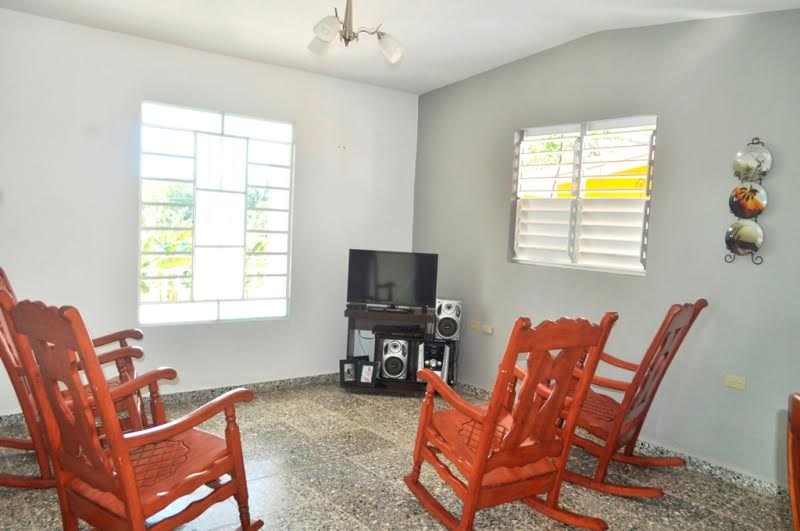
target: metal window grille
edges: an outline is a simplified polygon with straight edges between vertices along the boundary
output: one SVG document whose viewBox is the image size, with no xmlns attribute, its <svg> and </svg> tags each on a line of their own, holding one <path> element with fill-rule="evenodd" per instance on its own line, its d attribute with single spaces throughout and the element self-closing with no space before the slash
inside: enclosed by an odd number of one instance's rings
<svg viewBox="0 0 800 531">
<path fill-rule="evenodd" d="M 145 101 L 142 106 L 140 163 L 139 298 L 139 322 L 147 324 L 288 317 L 289 306 L 291 259 L 291 218 L 294 142 L 294 129 L 290 124 Z"/>
</svg>

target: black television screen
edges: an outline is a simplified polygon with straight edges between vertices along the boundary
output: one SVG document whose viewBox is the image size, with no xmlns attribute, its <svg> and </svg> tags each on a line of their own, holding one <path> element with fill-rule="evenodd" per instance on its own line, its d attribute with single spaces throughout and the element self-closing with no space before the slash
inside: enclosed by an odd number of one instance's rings
<svg viewBox="0 0 800 531">
<path fill-rule="evenodd" d="M 351 249 L 349 255 L 347 302 L 415 307 L 435 306 L 438 260 L 438 255 L 433 254 L 379 251 Z"/>
</svg>

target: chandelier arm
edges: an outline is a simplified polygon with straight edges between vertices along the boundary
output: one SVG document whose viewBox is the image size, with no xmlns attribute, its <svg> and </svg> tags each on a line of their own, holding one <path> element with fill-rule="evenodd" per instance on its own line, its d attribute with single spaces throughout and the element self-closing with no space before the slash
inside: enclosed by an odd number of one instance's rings
<svg viewBox="0 0 800 531">
<path fill-rule="evenodd" d="M 364 33 L 371 35 L 379 35 L 384 32 L 379 31 L 381 30 L 382 24 L 381 24 L 376 27 L 377 28 L 372 29 L 366 28 L 368 27 L 363 27 L 359 28 L 356 32 L 357 34 Z"/>
<path fill-rule="evenodd" d="M 337 19 L 339 23 L 339 24 L 343 26 L 344 24 L 342 20 L 339 15 L 338 10 L 335 6 L 334 9 L 335 16 Z"/>
</svg>

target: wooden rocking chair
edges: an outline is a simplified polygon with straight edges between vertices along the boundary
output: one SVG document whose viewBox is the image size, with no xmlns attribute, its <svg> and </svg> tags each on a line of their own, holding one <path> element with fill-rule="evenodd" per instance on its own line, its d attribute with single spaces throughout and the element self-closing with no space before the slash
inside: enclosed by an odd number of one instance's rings
<svg viewBox="0 0 800 531">
<path fill-rule="evenodd" d="M 800 394 L 793 393 L 789 396 L 788 411 L 787 440 L 787 459 L 788 483 L 794 530 L 800 531 Z"/>
<path fill-rule="evenodd" d="M 0 312 L 0 358 L 5 368 L 18 399 L 30 438 L 0 437 L 0 447 L 36 452 L 39 474 L 35 476 L 6 473 L 0 473 L 0 486 L 20 488 L 50 488 L 55 486 L 55 480 L 52 473 L 43 438 L 40 418 L 31 389 L 24 372 L 9 325 L 9 313 L 17 301 L 12 287 L 4 271 L 0 267 L 0 293 L 6 293 L 6 306 Z M 141 358 L 143 354 L 140 348 L 128 346 L 128 340 L 143 338 L 140 330 L 127 330 L 94 339 L 93 343 L 97 348 L 116 344 L 120 347 L 99 355 L 100 364 L 115 363 L 118 375 L 110 380 L 109 384 L 114 387 L 137 377 L 133 362 L 133 358 Z M 164 421 L 163 417 L 148 420 L 141 394 L 137 388 L 136 392 L 120 400 L 116 408 L 126 417 L 120 421 L 126 429 L 139 429 Z M 162 379 L 171 375 L 162 371 L 156 375 Z M 151 395 L 151 407 L 155 404 Z"/>
<path fill-rule="evenodd" d="M 22 301 L 13 308 L 11 314 L 23 365 L 41 413 L 55 473 L 64 530 L 77 531 L 79 519 L 101 529 L 166 530 L 196 518 L 212 505 L 233 496 L 237 500 L 242 529 L 258 530 L 264 522 L 251 522 L 239 428 L 236 422 L 235 403 L 253 400 L 252 392 L 242 388 L 228 392 L 184 417 L 140 431 L 123 434 L 113 399 L 139 383 L 130 381 L 111 391 L 79 312 L 73 307 L 47 307 L 41 302 Z M 211 488 L 211 492 L 187 505 L 183 510 L 154 522 L 151 518 L 177 500 L 205 485 Z M 227 422 L 224 439 L 194 428 L 215 415 L 224 413 Z M 81 379 L 81 367 L 88 381 L 87 387 Z"/>
<path fill-rule="evenodd" d="M 488 408 L 476 407 L 464 401 L 435 373 L 426 369 L 417 373 L 428 382 L 421 410 L 411 473 L 404 478 L 406 485 L 428 511 L 448 529 L 471 530 L 477 510 L 517 500 L 521 500 L 549 517 L 569 525 L 594 529 L 607 529 L 604 520 L 582 515 L 561 508 L 558 503 L 562 478 L 579 409 L 617 314 L 607 312 L 599 326 L 582 319 L 575 320 L 561 319 L 556 322 L 546 321 L 532 329 L 529 318 L 517 318 L 501 365 Z M 419 481 L 422 462 L 427 461 L 463 502 L 461 518 L 457 519 L 441 505 Z M 455 409 L 434 412 L 434 393 L 438 394 Z M 445 457 L 467 481 L 462 481 L 439 456 Z M 527 372 L 515 366 L 523 354 Z"/>
<path fill-rule="evenodd" d="M 633 379 L 629 382 L 594 375 L 591 385 L 623 392 L 622 402 L 618 402 L 611 397 L 597 392 L 590 388 L 577 421 L 577 426 L 600 440 L 602 444 L 576 433 L 572 442 L 598 458 L 598 464 L 593 477 L 584 476 L 568 470 L 563 478 L 573 483 L 607 493 L 621 496 L 654 498 L 663 496 L 663 489 L 610 483 L 606 479 L 609 464 L 611 460 L 630 464 L 657 467 L 685 466 L 685 461 L 677 457 L 658 457 L 634 455 L 635 446 L 650 407 L 660 384 L 669 366 L 698 315 L 708 304 L 705 299 L 700 299 L 693 304 L 672 305 L 639 365 L 625 361 L 606 353 L 601 354 L 601 361 L 635 373 Z"/>
</svg>

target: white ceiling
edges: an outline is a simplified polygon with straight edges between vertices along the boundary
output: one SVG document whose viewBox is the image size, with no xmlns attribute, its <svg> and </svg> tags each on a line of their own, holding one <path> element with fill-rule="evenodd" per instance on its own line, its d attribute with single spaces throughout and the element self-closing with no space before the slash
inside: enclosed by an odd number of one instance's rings
<svg viewBox="0 0 800 531">
<path fill-rule="evenodd" d="M 354 0 L 354 26 L 373 26 L 383 22 L 385 31 L 393 34 L 406 45 L 406 55 L 398 65 L 390 66 L 385 62 L 373 38 L 367 37 L 345 49 L 339 42 L 324 58 L 314 55 L 305 48 L 313 36 L 312 28 L 319 19 L 332 13 L 335 4 L 343 13 L 345 0 L 0 0 L 0 6 L 85 25 L 266 63 L 287 66 L 416 93 L 423 93 L 588 34 L 604 30 L 800 7 L 800 0 L 494 0 Z"/>
</svg>

